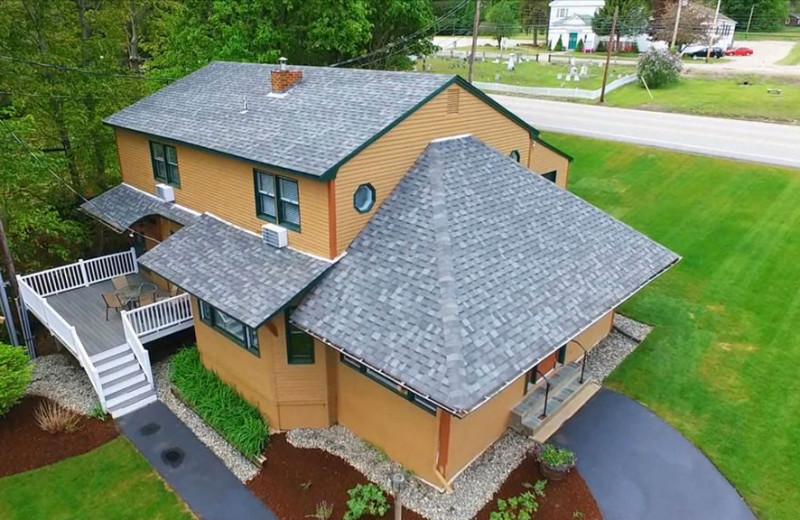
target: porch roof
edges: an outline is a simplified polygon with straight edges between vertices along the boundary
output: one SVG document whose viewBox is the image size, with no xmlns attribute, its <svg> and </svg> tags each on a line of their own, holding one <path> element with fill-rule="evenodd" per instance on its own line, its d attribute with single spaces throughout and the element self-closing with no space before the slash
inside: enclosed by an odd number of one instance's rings
<svg viewBox="0 0 800 520">
<path fill-rule="evenodd" d="M 293 312 L 290 320 L 337 348 L 461 416 L 476 408 L 549 354 L 572 339 L 676 262 L 678 255 L 472 137 L 460 137 L 432 142 L 333 268 Z"/>
<path fill-rule="evenodd" d="M 183 225 L 187 225 L 197 218 L 197 214 L 174 203 L 170 203 L 127 184 L 123 183 L 111 189 L 84 203 L 79 207 L 82 211 L 107 223 L 118 230 L 123 231 L 131 226 L 141 219 L 150 215 L 159 215 Z"/>
<path fill-rule="evenodd" d="M 333 263 L 287 248 L 276 248 L 266 245 L 259 236 L 205 213 L 139 258 L 139 263 L 190 293 L 251 327 L 258 327 L 288 304 L 330 267 Z"/>
</svg>

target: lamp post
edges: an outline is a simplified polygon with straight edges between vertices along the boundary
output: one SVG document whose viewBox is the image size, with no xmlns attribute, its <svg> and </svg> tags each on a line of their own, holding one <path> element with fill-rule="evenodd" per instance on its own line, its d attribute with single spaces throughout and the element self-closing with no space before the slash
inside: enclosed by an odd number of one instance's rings
<svg viewBox="0 0 800 520">
<path fill-rule="evenodd" d="M 391 475 L 391 486 L 394 493 L 394 520 L 402 520 L 402 500 L 400 494 L 406 485 L 406 481 L 405 474 L 401 472 L 398 472 Z"/>
</svg>

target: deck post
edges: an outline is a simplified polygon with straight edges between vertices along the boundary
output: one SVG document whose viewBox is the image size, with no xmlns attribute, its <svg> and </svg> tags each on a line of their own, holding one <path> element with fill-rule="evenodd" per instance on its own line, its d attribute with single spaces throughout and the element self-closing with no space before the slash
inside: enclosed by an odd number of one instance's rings
<svg viewBox="0 0 800 520">
<path fill-rule="evenodd" d="M 130 253 L 132 261 L 133 267 L 135 273 L 139 273 L 139 270 L 135 247 L 132 246 L 130 249 Z"/>
<path fill-rule="evenodd" d="M 84 261 L 82 258 L 78 260 L 79 267 L 83 281 L 84 283 L 83 282 L 84 287 L 88 287 L 90 284 L 85 265 Z"/>
</svg>

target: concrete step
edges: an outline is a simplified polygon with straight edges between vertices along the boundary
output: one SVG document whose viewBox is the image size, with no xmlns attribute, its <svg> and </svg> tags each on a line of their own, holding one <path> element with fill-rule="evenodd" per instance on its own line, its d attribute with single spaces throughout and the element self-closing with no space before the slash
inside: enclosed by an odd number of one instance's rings
<svg viewBox="0 0 800 520">
<path fill-rule="evenodd" d="M 132 361 L 135 361 L 135 357 L 132 351 L 128 351 L 116 355 L 95 365 L 95 367 L 102 377 L 104 375 L 113 369 L 126 364 Z"/>
<path fill-rule="evenodd" d="M 539 443 L 544 443 L 570 418 L 596 393 L 600 390 L 601 386 L 597 381 L 589 381 L 581 385 L 578 390 L 571 395 L 554 413 L 550 414 L 538 427 L 531 437 Z"/>
<path fill-rule="evenodd" d="M 95 355 L 91 356 L 90 359 L 96 367 L 100 362 L 109 359 L 122 353 L 126 352 L 130 350 L 130 347 L 127 343 L 123 344 Z"/>
<path fill-rule="evenodd" d="M 135 387 L 118 392 L 111 396 L 106 396 L 106 402 L 108 410 L 112 410 L 130 401 L 138 399 L 145 394 L 154 391 L 150 383 L 146 381 L 143 383 L 137 384 Z"/>
<path fill-rule="evenodd" d="M 102 386 L 116 382 L 118 382 L 128 376 L 137 372 L 141 372 L 141 368 L 137 360 L 135 359 L 122 365 L 120 365 L 110 370 L 106 371 L 100 375 L 100 381 Z"/>
<path fill-rule="evenodd" d="M 560 368 L 546 377 L 551 384 L 550 388 L 549 395 L 553 396 L 566 386 L 579 379 L 580 375 L 581 365 L 574 362 L 566 365 Z M 527 394 L 523 400 L 513 409 L 513 413 L 521 417 L 526 415 L 542 403 L 546 392 L 546 382 L 542 377 L 537 384 L 538 386 Z"/>
<path fill-rule="evenodd" d="M 140 370 L 126 375 L 113 381 L 109 384 L 104 384 L 101 382 L 102 389 L 107 398 L 108 397 L 115 393 L 147 380 L 143 371 Z"/>
<path fill-rule="evenodd" d="M 157 397 L 154 390 L 151 394 L 147 394 L 139 398 L 135 398 L 120 404 L 112 409 L 109 407 L 109 411 L 114 419 L 118 418 L 141 408 L 156 401 Z"/>
</svg>

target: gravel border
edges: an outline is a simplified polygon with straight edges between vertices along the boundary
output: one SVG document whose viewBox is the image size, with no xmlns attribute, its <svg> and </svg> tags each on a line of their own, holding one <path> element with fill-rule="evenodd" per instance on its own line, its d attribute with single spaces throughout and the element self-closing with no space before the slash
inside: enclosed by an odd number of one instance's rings
<svg viewBox="0 0 800 520">
<path fill-rule="evenodd" d="M 648 335 L 652 331 L 653 327 L 616 313 L 614 319 L 614 327 L 611 333 L 589 352 L 586 364 L 586 374 L 590 377 L 602 382 Z"/>
<path fill-rule="evenodd" d="M 95 406 L 99 405 L 99 401 L 86 373 L 68 354 L 51 354 L 33 359 L 34 368 L 31 382 L 26 390 L 26 394 L 46 397 L 66 408 L 82 415 L 87 415 Z"/>
<path fill-rule="evenodd" d="M 530 438 L 509 430 L 456 478 L 452 485 L 453 493 L 442 493 L 418 479 L 411 478 L 402 494 L 404 506 L 431 520 L 470 520 L 489 501 L 509 475 L 533 449 L 535 442 Z M 324 429 L 294 429 L 287 432 L 287 441 L 294 446 L 301 448 L 317 448 L 340 457 L 390 494 L 391 490 L 389 483 L 392 473 L 405 471 L 401 465 L 388 459 L 384 454 L 358 437 L 340 424 Z"/>
<path fill-rule="evenodd" d="M 246 458 L 200 418 L 197 414 L 170 392 L 169 369 L 171 357 L 155 363 L 152 367 L 154 380 L 158 399 L 166 405 L 198 438 L 204 444 L 221 460 L 240 481 L 247 482 L 258 473 L 260 469 Z"/>
</svg>

